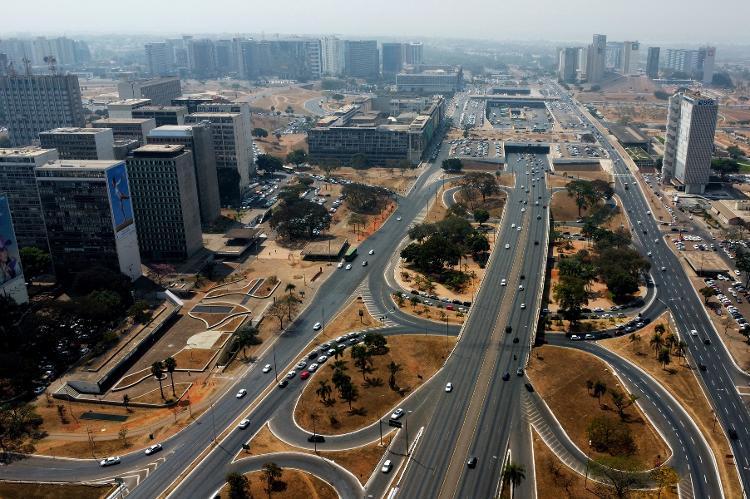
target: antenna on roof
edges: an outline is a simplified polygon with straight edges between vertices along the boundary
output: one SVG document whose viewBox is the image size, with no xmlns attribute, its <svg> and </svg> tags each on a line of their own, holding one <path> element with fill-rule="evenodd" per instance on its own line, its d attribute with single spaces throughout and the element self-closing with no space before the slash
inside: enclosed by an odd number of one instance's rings
<svg viewBox="0 0 750 499">
<path fill-rule="evenodd" d="M 48 64 L 48 66 L 50 73 L 54 75 L 57 73 L 56 62 L 56 58 L 52 55 L 48 55 L 43 58 L 44 62 Z"/>
</svg>

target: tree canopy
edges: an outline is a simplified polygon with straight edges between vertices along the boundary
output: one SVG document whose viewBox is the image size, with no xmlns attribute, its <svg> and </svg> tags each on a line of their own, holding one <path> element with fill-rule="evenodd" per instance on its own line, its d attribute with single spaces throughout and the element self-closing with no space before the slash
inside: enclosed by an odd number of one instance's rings
<svg viewBox="0 0 750 499">
<path fill-rule="evenodd" d="M 342 190 L 342 194 L 346 200 L 347 206 L 353 211 L 359 213 L 372 213 L 376 212 L 382 200 L 391 195 L 387 189 L 380 187 L 357 183 L 352 183 L 343 186 Z"/>
<path fill-rule="evenodd" d="M 287 154 L 286 158 L 287 162 L 292 164 L 299 165 L 306 162 L 308 158 L 307 153 L 302 149 L 296 149 Z"/>
<path fill-rule="evenodd" d="M 443 160 L 442 165 L 442 169 L 448 172 L 459 172 L 463 169 L 463 164 L 461 160 L 456 158 L 451 158 Z"/>
<path fill-rule="evenodd" d="M 278 158 L 274 156 L 267 154 L 259 154 L 256 159 L 257 168 L 263 170 L 267 172 L 272 172 L 278 170 L 283 166 L 283 162 Z"/>
<path fill-rule="evenodd" d="M 294 199 L 284 199 L 273 212 L 270 221 L 271 228 L 275 230 L 283 237 L 289 239 L 313 239 L 315 230 L 322 231 L 330 227 L 331 216 L 323 206 L 301 198 Z"/>
</svg>

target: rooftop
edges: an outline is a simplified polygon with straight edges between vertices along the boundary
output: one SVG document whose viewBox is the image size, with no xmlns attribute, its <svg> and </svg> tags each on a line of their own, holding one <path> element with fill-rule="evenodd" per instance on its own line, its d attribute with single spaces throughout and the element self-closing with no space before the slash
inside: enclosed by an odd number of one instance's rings
<svg viewBox="0 0 750 499">
<path fill-rule="evenodd" d="M 157 127 L 149 131 L 148 137 L 184 137 L 192 135 L 192 125 L 162 125 L 164 126 Z"/>
<path fill-rule="evenodd" d="M 59 160 L 57 161 L 50 162 L 43 166 L 37 167 L 36 171 L 52 171 L 82 169 L 97 170 L 102 171 L 116 165 L 123 164 L 123 161 L 119 160 Z"/>
<path fill-rule="evenodd" d="M 141 124 L 153 121 L 153 118 L 105 118 L 92 122 L 92 125 L 103 124 L 110 124 L 114 125 L 121 124 Z"/>
<path fill-rule="evenodd" d="M 25 146 L 27 147 L 9 148 L 0 148 L 0 157 L 34 157 L 43 155 L 47 154 L 55 149 L 47 149 L 39 147 L 33 146 Z"/>
<path fill-rule="evenodd" d="M 185 148 L 184 145 L 174 144 L 148 144 L 138 148 L 133 151 L 135 155 L 146 155 L 156 153 L 176 153 L 183 150 Z"/>
<path fill-rule="evenodd" d="M 117 106 L 128 106 L 147 105 L 151 103 L 151 99 L 138 99 L 132 98 L 134 99 L 124 99 L 115 101 L 108 103 L 108 107 Z"/>
<path fill-rule="evenodd" d="M 91 128 L 69 127 L 62 127 L 54 129 L 45 131 L 39 133 L 48 134 L 92 134 L 105 133 L 106 128 Z"/>
</svg>

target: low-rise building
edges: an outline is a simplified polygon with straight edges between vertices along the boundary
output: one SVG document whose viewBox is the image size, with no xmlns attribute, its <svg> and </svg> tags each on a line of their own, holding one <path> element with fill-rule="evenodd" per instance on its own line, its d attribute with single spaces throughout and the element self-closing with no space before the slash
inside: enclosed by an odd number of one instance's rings
<svg viewBox="0 0 750 499">
<path fill-rule="evenodd" d="M 398 92 L 423 94 L 450 93 L 456 92 L 463 88 L 463 73 L 461 67 L 443 66 L 435 66 L 416 65 L 407 68 L 396 75 L 396 86 Z"/>
<path fill-rule="evenodd" d="M 133 117 L 133 111 L 142 107 L 151 105 L 151 99 L 142 99 L 125 99 L 107 103 L 108 117 L 117 119 L 124 118 L 128 119 Z"/>
<path fill-rule="evenodd" d="M 118 82 L 118 94 L 121 99 L 150 99 L 153 105 L 170 105 L 173 99 L 182 95 L 181 86 L 179 78 L 160 78 L 125 80 Z"/>
<path fill-rule="evenodd" d="M 101 160 L 115 159 L 113 150 L 114 140 L 113 130 L 107 127 L 89 128 L 76 128 L 59 128 L 41 132 L 39 138 L 42 149 L 57 149 L 60 159 Z"/>
<path fill-rule="evenodd" d="M 132 118 L 149 119 L 154 119 L 156 127 L 167 125 L 184 125 L 184 121 L 185 117 L 188 113 L 187 107 L 183 106 L 152 106 L 151 105 L 141 107 L 132 111 Z"/>
</svg>

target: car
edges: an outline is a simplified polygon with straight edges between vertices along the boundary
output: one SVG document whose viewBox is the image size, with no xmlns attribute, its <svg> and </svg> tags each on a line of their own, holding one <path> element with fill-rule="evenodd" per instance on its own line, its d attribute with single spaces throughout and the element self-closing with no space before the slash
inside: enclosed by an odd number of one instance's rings
<svg viewBox="0 0 750 499">
<path fill-rule="evenodd" d="M 451 382 L 447 382 L 445 386 L 445 392 L 449 392 L 448 393 L 452 392 L 453 388 L 453 386 Z"/>
<path fill-rule="evenodd" d="M 328 357 L 327 355 L 322 355 L 316 359 L 316 363 L 319 364 L 325 363 L 327 361 Z"/>
<path fill-rule="evenodd" d="M 401 215 L 400 217 L 399 215 L 396 219 L 397 221 L 401 221 L 402 219 Z"/>
<path fill-rule="evenodd" d="M 506 286 L 507 284 L 507 283 L 506 279 L 502 279 L 500 284 L 502 285 L 500 286 Z"/>
<path fill-rule="evenodd" d="M 650 257 L 652 256 L 652 252 L 650 250 L 648 253 L 647 251 L 647 256 Z"/>
<path fill-rule="evenodd" d="M 510 249 L 510 244 L 506 243 L 505 245 L 505 249 Z"/>
<path fill-rule="evenodd" d="M 534 390 L 533 386 L 529 383 L 525 383 L 524 385 L 527 391 L 530 392 L 534 392 Z"/>
<path fill-rule="evenodd" d="M 238 428 L 242 430 L 246 429 L 250 424 L 250 420 L 246 418 L 247 419 L 244 419 L 238 424 Z"/>
<path fill-rule="evenodd" d="M 119 456 L 112 456 L 101 460 L 99 464 L 100 464 L 101 467 L 105 467 L 117 464 L 119 464 L 121 461 Z"/>
<path fill-rule="evenodd" d="M 296 376 L 296 372 L 295 370 L 291 370 L 286 374 L 286 378 L 289 379 L 291 379 L 295 377 Z"/>
<path fill-rule="evenodd" d="M 664 272 L 668 269 L 666 267 L 662 266 L 661 269 L 662 272 Z"/>
<path fill-rule="evenodd" d="M 587 333 L 584 337 L 585 340 L 591 340 L 595 339 L 595 336 L 593 334 Z"/>
<path fill-rule="evenodd" d="M 707 366 L 701 363 L 699 363 L 698 366 L 699 370 L 703 371 L 704 373 L 707 369 Z"/>
<path fill-rule="evenodd" d="M 337 268 L 343 268 L 344 264 L 343 260 L 342 262 L 337 263 Z"/>
<path fill-rule="evenodd" d="M 390 419 L 395 420 L 396 420 L 402 417 L 405 413 L 404 409 L 402 408 L 398 408 L 390 415 Z"/>
<path fill-rule="evenodd" d="M 733 271 L 735 275 L 740 276 L 741 274 L 742 273 L 738 270 L 735 270 Z"/>
<path fill-rule="evenodd" d="M 374 253 L 374 249 L 370 249 L 368 253 L 370 255 L 374 255 L 375 251 Z"/>
<path fill-rule="evenodd" d="M 515 344 L 519 343 L 519 339 L 518 337 L 514 337 L 512 342 Z"/>
<path fill-rule="evenodd" d="M 352 266 L 351 264 L 347 264 L 345 268 L 345 270 L 351 270 Z"/>
<path fill-rule="evenodd" d="M 239 399 L 243 398 L 247 393 L 247 390 L 243 388 L 238 391 L 236 395 L 236 398 Z"/>
<path fill-rule="evenodd" d="M 362 265 L 363 267 L 368 265 L 368 261 L 367 260 L 363 260 Z"/>
<path fill-rule="evenodd" d="M 472 456 L 473 457 L 469 457 L 467 461 L 467 467 L 472 469 L 476 467 L 478 461 L 476 457 Z"/>
<path fill-rule="evenodd" d="M 308 360 L 309 359 L 313 359 L 317 358 L 320 354 L 320 353 L 317 349 L 312 351 L 307 355 Z"/>
<path fill-rule="evenodd" d="M 263 373 L 267 373 L 271 371 L 272 369 L 272 368 L 271 364 L 267 364 L 263 367 L 262 371 Z"/>
<path fill-rule="evenodd" d="M 518 289 L 522 291 L 523 289 L 524 291 L 524 287 L 523 285 L 519 285 Z"/>
<path fill-rule="evenodd" d="M 381 468 L 381 472 L 385 474 L 389 473 L 392 469 L 393 465 L 391 460 L 385 460 Z"/>
<path fill-rule="evenodd" d="M 163 448 L 161 444 L 157 443 L 146 448 L 145 451 L 145 455 L 151 455 L 156 453 L 162 450 L 162 448 Z"/>
<path fill-rule="evenodd" d="M 311 373 L 307 370 L 305 370 L 300 373 L 300 379 L 305 380 L 309 378 Z"/>
<path fill-rule="evenodd" d="M 730 439 L 735 440 L 739 439 L 738 438 L 738 435 L 736 430 L 732 427 L 730 427 L 729 429 L 728 427 L 727 433 Z"/>
<path fill-rule="evenodd" d="M 520 367 L 516 370 L 516 375 L 519 376 L 523 376 L 524 374 L 524 369 Z"/>
<path fill-rule="evenodd" d="M 526 304 L 525 303 L 521 303 L 520 307 L 521 309 L 525 309 L 526 308 Z"/>
<path fill-rule="evenodd" d="M 526 211 L 525 207 L 522 207 L 521 210 L 522 213 Z"/>
<path fill-rule="evenodd" d="M 711 345 L 711 340 L 708 338 L 704 338 L 703 342 L 705 346 L 706 345 Z"/>
<path fill-rule="evenodd" d="M 304 360 L 302 360 L 295 365 L 296 369 L 303 369 L 307 366 L 307 362 Z"/>
<path fill-rule="evenodd" d="M 698 336 L 698 333 L 696 329 L 692 329 L 690 332 L 691 336 Z"/>
<path fill-rule="evenodd" d="M 286 379 L 281 379 L 283 380 L 279 381 L 278 386 L 280 388 L 285 388 L 288 384 L 288 380 Z"/>
<path fill-rule="evenodd" d="M 322 326 L 320 322 L 316 322 L 313 327 L 313 330 L 317 331 L 320 330 Z"/>
<path fill-rule="evenodd" d="M 510 374 L 509 372 L 505 372 L 502 377 L 502 378 L 504 381 L 508 381 L 510 378 Z"/>
<path fill-rule="evenodd" d="M 308 436 L 307 441 L 313 443 L 321 443 L 325 442 L 325 438 L 323 435 L 315 434 L 310 434 L 312 435 Z"/>
</svg>

